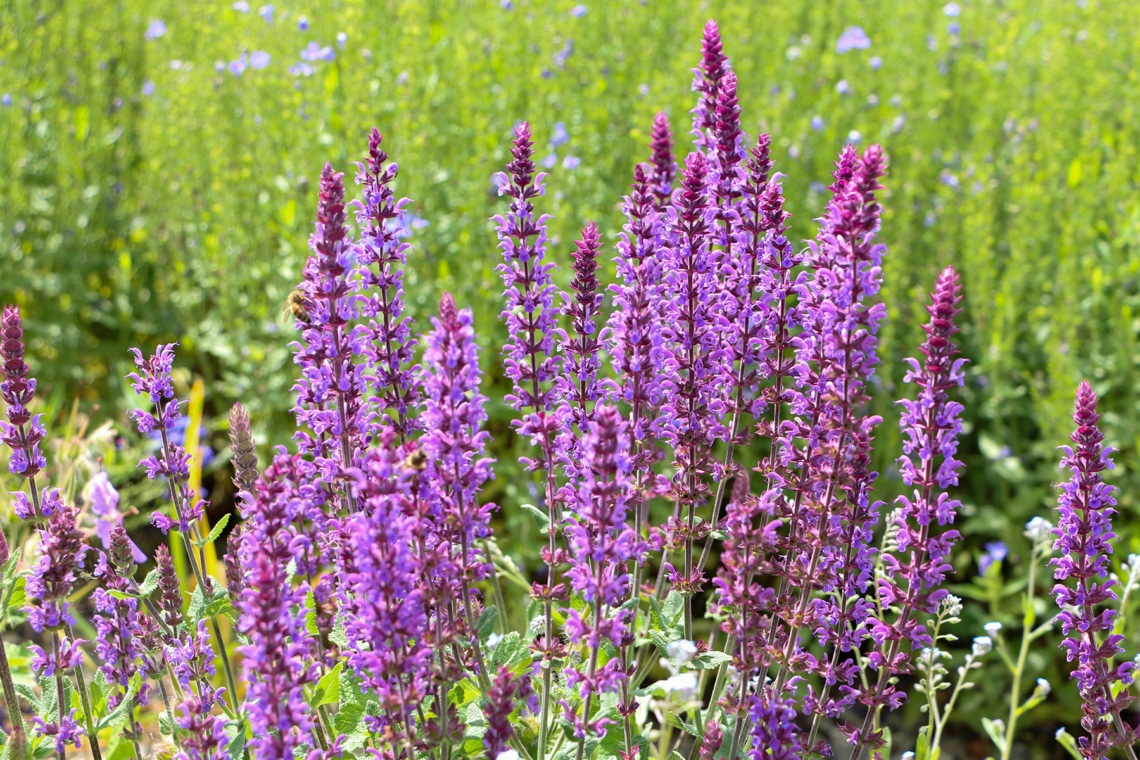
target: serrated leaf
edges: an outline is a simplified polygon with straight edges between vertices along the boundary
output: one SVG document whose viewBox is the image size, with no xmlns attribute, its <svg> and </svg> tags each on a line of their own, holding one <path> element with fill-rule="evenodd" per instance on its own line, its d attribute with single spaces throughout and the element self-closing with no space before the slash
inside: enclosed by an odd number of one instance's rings
<svg viewBox="0 0 1140 760">
<path fill-rule="evenodd" d="M 164 711 L 159 713 L 158 720 L 160 734 L 164 736 L 172 736 L 175 727 L 167 713 Z"/>
<path fill-rule="evenodd" d="M 319 637 L 320 635 L 316 605 L 315 595 L 311 587 L 306 594 L 304 603 L 305 611 L 305 627 L 310 636 Z"/>
<path fill-rule="evenodd" d="M 27 605 L 26 587 L 26 576 L 20 574 L 14 581 L 10 593 L 7 597 L 6 605 L 2 611 L 5 616 L 10 609 L 20 609 Z"/>
<path fill-rule="evenodd" d="M 213 527 L 204 542 L 208 544 L 215 542 L 227 525 L 231 517 L 231 513 L 226 513 Z"/>
<path fill-rule="evenodd" d="M 230 743 L 227 749 L 227 753 L 230 760 L 241 760 L 245 757 L 246 749 L 246 736 L 245 731 L 239 731 Z"/>
<path fill-rule="evenodd" d="M 513 666 L 530 659 L 529 647 L 522 639 L 521 635 L 516 632 L 510 632 L 501 638 L 491 653 L 490 660 L 490 665 L 493 670 L 497 670 L 500 665 Z"/>
<path fill-rule="evenodd" d="M 661 611 L 663 624 L 668 627 L 674 627 L 678 624 L 683 608 L 683 595 L 679 592 L 675 591 L 671 591 L 668 595 L 662 607 Z"/>
<path fill-rule="evenodd" d="M 134 705 L 134 697 L 141 687 L 142 681 L 141 673 L 136 673 L 131 680 L 126 693 L 115 708 L 111 711 L 105 714 L 97 724 L 97 730 L 115 726 L 128 720 Z"/>
</svg>

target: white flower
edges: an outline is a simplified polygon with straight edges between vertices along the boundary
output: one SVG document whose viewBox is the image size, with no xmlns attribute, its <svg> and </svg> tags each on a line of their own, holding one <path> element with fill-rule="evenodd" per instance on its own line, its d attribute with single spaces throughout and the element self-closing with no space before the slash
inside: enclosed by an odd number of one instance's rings
<svg viewBox="0 0 1140 760">
<path fill-rule="evenodd" d="M 690 672 L 681 673 L 674 675 L 658 684 L 668 695 L 673 696 L 683 701 L 688 701 L 695 698 L 698 684 L 697 676 L 695 672 L 689 671 Z"/>
<path fill-rule="evenodd" d="M 672 642 L 666 648 L 667 655 L 672 659 L 677 661 L 682 664 L 686 664 L 692 661 L 696 657 L 697 651 L 697 647 L 693 641 L 683 639 Z"/>
<path fill-rule="evenodd" d="M 1041 693 L 1043 697 L 1051 692 L 1051 685 L 1046 679 L 1042 678 L 1037 678 L 1036 681 L 1037 687 L 1037 691 Z"/>
<path fill-rule="evenodd" d="M 487 640 L 486 646 L 489 651 L 493 651 L 503 639 L 503 635 L 496 633 L 491 633 Z"/>
<path fill-rule="evenodd" d="M 1024 535 L 1035 543 L 1041 543 L 1052 537 L 1053 526 L 1049 521 L 1037 516 L 1028 521 L 1025 527 Z"/>
<path fill-rule="evenodd" d="M 498 753 L 495 760 L 519 760 L 520 757 L 518 751 L 511 749 Z"/>
<path fill-rule="evenodd" d="M 914 760 L 915 756 L 915 752 L 911 751 L 907 751 L 902 754 L 901 760 Z"/>
<path fill-rule="evenodd" d="M 992 639 L 997 638 L 1002 628 L 1002 623 L 994 621 L 985 624 L 983 627 L 987 635 Z"/>
<path fill-rule="evenodd" d="M 992 640 L 987 636 L 974 637 L 973 644 L 972 653 L 975 658 L 981 657 L 992 651 L 993 645 Z"/>
<path fill-rule="evenodd" d="M 953 595 L 946 595 L 942 601 L 943 612 L 947 615 L 952 617 L 956 617 L 962 613 L 962 604 L 961 599 Z"/>
</svg>

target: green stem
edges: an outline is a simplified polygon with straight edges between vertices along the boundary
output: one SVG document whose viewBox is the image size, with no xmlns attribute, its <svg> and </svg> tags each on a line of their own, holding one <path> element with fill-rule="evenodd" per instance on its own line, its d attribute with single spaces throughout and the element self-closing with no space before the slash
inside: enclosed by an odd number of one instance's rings
<svg viewBox="0 0 1140 760">
<path fill-rule="evenodd" d="M 4 642 L 0 637 L 0 684 L 3 688 L 4 698 L 12 726 L 12 730 L 9 738 L 9 757 L 15 760 L 21 760 L 25 756 L 27 743 L 26 732 L 18 697 L 15 691 Z"/>
</svg>

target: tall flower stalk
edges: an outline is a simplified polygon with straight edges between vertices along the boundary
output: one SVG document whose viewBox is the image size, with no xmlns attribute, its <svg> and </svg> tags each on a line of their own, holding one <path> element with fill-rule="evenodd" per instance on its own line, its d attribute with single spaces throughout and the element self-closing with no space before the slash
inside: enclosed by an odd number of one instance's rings
<svg viewBox="0 0 1140 760">
<path fill-rule="evenodd" d="M 531 593 L 544 603 L 544 635 L 539 645 L 542 673 L 541 709 L 538 760 L 543 760 L 548 732 L 552 692 L 552 668 L 564 649 L 554 635 L 553 602 L 565 598 L 565 585 L 556 581 L 557 566 L 562 563 L 564 553 L 556 545 L 557 527 L 561 520 L 554 470 L 554 442 L 563 425 L 551 385 L 560 367 L 553 351 L 558 313 L 554 300 L 555 287 L 551 278 L 552 264 L 545 262 L 546 217 L 536 215 L 532 200 L 543 194 L 545 174 L 536 173 L 530 127 L 523 121 L 516 128 L 507 172 L 494 175 L 500 195 L 511 197 L 509 214 L 494 216 L 503 262 L 497 266 L 505 285 L 506 308 L 501 314 L 509 334 L 502 366 L 514 389 L 504 400 L 522 415 L 511 426 L 539 447 L 540 459 L 522 459 L 527 468 L 544 473 L 545 499 L 548 512 L 548 538 L 543 558 L 549 569 L 546 584 L 535 584 Z"/>
<path fill-rule="evenodd" d="M 1118 598 L 1113 588 L 1118 584 L 1108 574 L 1113 539 L 1112 516 L 1116 510 L 1115 488 L 1103 481 L 1101 473 L 1112 468 L 1111 450 L 1103 446 L 1104 435 L 1098 427 L 1097 398 L 1089 383 L 1082 381 L 1077 390 L 1073 420 L 1077 426 L 1070 438 L 1072 445 L 1063 447 L 1061 467 L 1070 470 L 1071 478 L 1059 487 L 1055 549 L 1060 555 L 1051 561 L 1055 568 L 1053 598 L 1062 611 L 1057 619 L 1065 639 L 1062 644 L 1067 660 L 1079 662 L 1072 674 L 1081 695 L 1084 714 L 1081 723 L 1087 735 L 1078 739 L 1081 754 L 1087 758 L 1104 758 L 1113 748 L 1123 748 L 1128 757 L 1135 760 L 1136 729 L 1126 724 L 1121 712 L 1134 699 L 1126 689 L 1115 694 L 1115 683 L 1132 684 L 1135 662 L 1113 663 L 1113 658 L 1122 652 L 1122 635 L 1112 632 L 1117 613 L 1112 603 Z"/>
<path fill-rule="evenodd" d="M 938 275 L 928 310 L 931 319 L 924 327 L 927 338 L 920 348 L 924 360 L 908 359 L 910 370 L 904 379 L 918 386 L 917 398 L 899 401 L 904 410 L 900 423 L 904 437 L 903 456 L 897 461 L 903 483 L 914 489 L 910 496 L 899 496 L 893 525 L 887 527 L 894 537 L 893 550 L 880 556 L 883 574 L 876 583 L 880 614 L 869 620 L 869 634 L 875 646 L 867 661 L 879 673 L 872 689 L 860 700 L 868 706 L 868 714 L 856 738 L 851 757 L 857 759 L 864 745 L 876 746 L 880 735 L 878 716 L 882 708 L 898 709 L 906 695 L 894 686 L 894 675 L 912 673 L 911 652 L 934 644 L 919 615 L 936 613 L 946 592 L 941 586 L 950 569 L 949 554 L 959 532 L 945 527 L 953 524 L 961 503 L 945 491 L 957 483 L 962 463 L 955 458 L 962 424 L 959 418 L 963 406 L 949 398 L 949 391 L 963 384 L 963 364 L 953 340 L 961 297 L 958 273 L 948 267 Z"/>
</svg>

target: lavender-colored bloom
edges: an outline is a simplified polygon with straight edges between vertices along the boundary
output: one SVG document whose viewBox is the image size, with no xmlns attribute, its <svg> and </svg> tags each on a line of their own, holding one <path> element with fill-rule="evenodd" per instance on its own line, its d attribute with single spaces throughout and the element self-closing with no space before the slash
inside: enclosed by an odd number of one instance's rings
<svg viewBox="0 0 1140 760">
<path fill-rule="evenodd" d="M 229 757 L 228 748 L 230 741 L 225 731 L 226 721 L 223 716 L 210 713 L 208 704 L 194 696 L 189 696 L 179 707 L 179 713 L 176 720 L 183 732 L 179 752 L 174 755 L 174 760 L 225 760 Z"/>
<path fill-rule="evenodd" d="M 882 65 L 882 58 L 879 56 L 874 56 L 870 58 L 868 63 L 871 69 L 876 71 L 880 69 Z"/>
<path fill-rule="evenodd" d="M 553 59 L 554 65 L 560 70 L 565 68 L 567 60 L 573 51 L 573 39 L 567 39 L 562 49 L 561 49 L 554 54 Z"/>
<path fill-rule="evenodd" d="M 562 164 L 563 168 L 570 170 L 576 169 L 581 164 L 581 159 L 573 156 L 568 156 L 563 159 Z"/>
<path fill-rule="evenodd" d="M 725 75 L 731 68 L 727 57 L 723 52 L 723 46 L 717 25 L 711 18 L 704 27 L 702 42 L 702 58 L 700 66 L 694 70 L 695 77 L 692 86 L 692 91 L 700 93 L 700 97 L 692 112 L 693 118 L 693 132 L 697 149 L 708 153 L 716 143 L 711 131 L 716 127 L 716 113 L 720 84 Z"/>
<path fill-rule="evenodd" d="M 288 68 L 289 73 L 296 77 L 299 76 L 303 76 L 307 77 L 312 75 L 314 71 L 313 67 L 307 63 L 302 62 L 298 62 Z"/>
<path fill-rule="evenodd" d="M 879 609 L 898 611 L 894 623 L 877 616 L 870 621 L 870 635 L 878 648 L 869 655 L 869 663 L 880 673 L 867 704 L 896 709 L 906 696 L 891 683 L 891 675 L 907 672 L 911 651 L 934 645 L 920 616 L 936 613 L 946 592 L 939 588 L 952 568 L 949 562 L 951 549 L 960 534 L 954 529 L 935 531 L 953 523 L 961 504 L 944 490 L 957 483 L 962 463 L 955 459 L 962 424 L 959 418 L 963 405 L 950 400 L 947 392 L 964 384 L 963 363 L 951 338 L 958 330 L 954 322 L 961 298 L 958 274 L 949 266 L 938 276 L 928 311 L 931 319 L 924 327 L 928 338 L 920 348 L 925 360 L 907 359 L 910 369 L 904 379 L 918 386 L 917 398 L 898 401 L 904 410 L 900 423 L 904 435 L 903 456 L 897 461 L 902 482 L 914 489 L 911 496 L 900 495 L 894 524 L 886 529 L 894 534 L 893 550 L 882 555 L 883 577 L 878 580 Z M 859 736 L 864 743 L 877 739 L 868 732 Z"/>
<path fill-rule="evenodd" d="M 160 20 L 152 20 L 148 25 L 143 36 L 148 41 L 157 39 L 163 36 L 167 33 L 167 28 L 164 22 Z"/>
<path fill-rule="evenodd" d="M 302 16 L 298 18 L 297 26 L 299 31 L 307 31 L 310 27 L 310 22 L 306 16 Z"/>
<path fill-rule="evenodd" d="M 512 382 L 514 390 L 504 398 L 507 404 L 519 411 L 522 417 L 511 424 L 525 437 L 550 440 L 561 428 L 559 417 L 554 410 L 555 397 L 550 386 L 559 371 L 560 363 L 553 353 L 559 311 L 554 304 L 555 287 L 550 276 L 554 265 L 545 261 L 546 217 L 536 215 L 532 200 L 544 193 L 544 174 L 535 174 L 530 130 L 525 121 L 517 127 L 508 172 L 494 175 L 499 194 L 512 198 L 509 214 L 493 216 L 504 261 L 497 267 L 506 287 L 504 295 L 507 307 L 500 315 L 507 327 L 509 336 L 504 348 L 503 372 Z"/>
<path fill-rule="evenodd" d="M 341 31 L 337 33 L 335 38 L 337 45 L 339 49 L 344 50 L 347 42 L 348 36 L 346 32 Z"/>
<path fill-rule="evenodd" d="M 552 152 L 547 157 L 543 159 L 542 164 L 543 168 L 548 169 L 554 168 L 557 164 L 558 158 L 556 153 Z"/>
<path fill-rule="evenodd" d="M 565 527 L 571 566 L 566 574 L 571 586 L 587 604 L 592 613 L 587 617 L 577 609 L 565 610 L 567 635 L 573 644 L 585 643 L 594 651 L 606 641 L 618 648 L 631 644 L 633 611 L 623 606 L 630 594 L 629 562 L 641 562 L 646 548 L 639 536 L 625 524 L 631 485 L 628 434 L 620 414 L 615 407 L 603 404 L 598 407 L 584 443 L 581 480 L 575 497 L 569 503 L 571 513 Z M 565 709 L 578 738 L 604 733 L 604 721 L 589 719 L 589 707 L 591 695 L 615 691 L 627 676 L 618 657 L 599 668 L 595 657 L 585 668 L 572 668 L 567 671 L 567 684 L 586 699 L 586 708 L 580 713 L 566 704 Z"/>
<path fill-rule="evenodd" d="M 44 495 L 44 504 L 51 503 L 50 515 L 39 532 L 41 541 L 40 556 L 27 577 L 26 590 L 31 604 L 28 610 L 28 620 L 34 631 L 52 630 L 75 623 L 68 599 L 76 584 L 89 548 L 83 542 L 83 537 L 76 524 L 76 511 L 61 502 L 58 491 L 50 488 Z"/>
<path fill-rule="evenodd" d="M 851 94 L 852 90 L 850 85 L 845 78 L 837 82 L 835 89 L 837 93 L 841 95 L 847 95 Z"/>
<path fill-rule="evenodd" d="M 843 54 L 853 50 L 867 49 L 871 47 L 871 40 L 860 26 L 852 26 L 845 29 L 837 42 L 836 51 L 839 54 Z"/>
<path fill-rule="evenodd" d="M 356 203 L 360 238 L 355 247 L 360 288 L 369 292 L 358 297 L 361 316 L 368 319 L 369 358 L 373 369 L 366 382 L 378 407 L 374 412 L 383 416 L 382 424 L 392 425 L 402 440 L 418 428 L 412 413 L 421 395 L 414 364 L 415 342 L 411 334 L 411 319 L 405 313 L 403 281 L 409 245 L 400 241 L 404 230 L 416 223 L 407 219 L 406 198 L 397 199 L 392 187 L 399 171 L 397 163 L 388 163 L 388 155 L 381 149 L 382 135 L 374 128 L 370 135 L 367 161 L 358 165 L 357 183 L 361 186 L 362 201 Z"/>
<path fill-rule="evenodd" d="M 656 208 L 660 213 L 670 204 L 677 167 L 672 152 L 672 136 L 667 115 L 660 111 L 654 118 L 650 142 L 652 167 L 649 180 L 656 199 Z"/>
<path fill-rule="evenodd" d="M 145 97 L 151 96 L 155 91 L 155 83 L 151 80 L 147 80 L 142 86 L 141 90 L 141 94 Z"/>
<path fill-rule="evenodd" d="M 583 230 L 573 255 L 575 275 L 571 283 L 573 294 L 563 294 L 565 301 L 563 312 L 571 319 L 571 330 L 560 335 L 559 345 L 563 358 L 563 372 L 555 381 L 556 392 L 563 404 L 566 427 L 559 436 L 558 449 L 560 461 L 572 484 L 580 468 L 579 436 L 588 430 L 594 404 L 601 395 L 598 379 L 598 372 L 601 366 L 596 320 L 600 312 L 603 298 L 597 278 L 598 258 L 601 242 L 596 225 L 589 222 Z"/>
<path fill-rule="evenodd" d="M 253 51 L 249 57 L 249 63 L 250 67 L 256 70 L 263 69 L 267 67 L 271 61 L 271 57 L 269 53 L 262 51 Z"/>
<path fill-rule="evenodd" d="M 810 122 L 810 126 L 813 131 L 822 131 L 825 125 L 823 118 L 817 114 L 818 115 L 813 116 Z"/>
<path fill-rule="evenodd" d="M 105 549 L 111 549 L 111 537 L 112 529 L 122 525 L 122 516 L 118 508 L 119 500 L 119 493 L 110 482 L 106 472 L 102 470 L 93 476 L 86 487 L 91 510 L 95 518 L 96 533 Z M 136 564 L 143 564 L 146 560 L 146 556 L 133 541 L 130 541 L 130 550 Z"/>
<path fill-rule="evenodd" d="M 5 401 L 7 421 L 0 421 L 0 439 L 13 451 L 8 465 L 10 472 L 33 481 L 37 473 L 46 466 L 46 460 L 39 446 L 46 434 L 41 415 L 32 415 L 28 408 L 34 396 L 37 381 L 29 376 L 29 368 L 24 359 L 25 348 L 22 322 L 18 307 L 9 305 L 4 307 L 0 321 L 0 357 L 3 380 L 0 384 L 0 397 Z M 15 512 L 22 519 L 48 515 L 47 512 L 37 510 L 36 506 L 22 491 L 15 495 Z"/>
<path fill-rule="evenodd" d="M 441 300 L 439 317 L 433 320 L 433 329 L 428 335 L 424 355 L 423 383 L 425 399 L 423 418 L 425 433 L 419 445 L 432 463 L 438 483 L 440 506 L 444 527 L 440 532 L 452 545 L 460 548 L 459 570 L 466 585 L 485 579 L 490 569 L 476 541 L 490 535 L 490 515 L 495 508 L 494 504 L 480 504 L 478 497 L 481 487 L 492 477 L 491 460 L 485 456 L 489 434 L 481 428 L 488 417 L 485 408 L 486 398 L 479 391 L 481 377 L 471 309 L 458 310 L 451 295 L 446 292 Z"/>
<path fill-rule="evenodd" d="M 803 750 L 796 721 L 796 712 L 792 698 L 774 696 L 769 688 L 765 687 L 760 690 L 760 694 L 750 697 L 747 702 L 747 718 L 751 726 L 750 735 L 752 750 L 751 757 L 767 760 L 800 760 Z"/>
<path fill-rule="evenodd" d="M 133 598 L 118 598 L 112 595 L 111 590 L 123 592 L 128 590 L 124 580 L 113 574 L 107 578 L 107 588 L 96 589 L 92 594 L 96 612 L 94 623 L 98 635 L 95 642 L 95 650 L 100 662 L 100 670 L 106 678 L 108 683 L 119 688 L 109 694 L 109 704 L 112 708 L 120 702 L 129 688 L 131 680 L 140 669 L 140 648 L 135 636 L 138 626 L 138 600 Z M 146 683 L 133 700 L 136 705 L 146 704 Z"/>
<path fill-rule="evenodd" d="M 316 41 L 312 41 L 301 51 L 300 56 L 303 60 L 312 62 L 319 61 L 331 61 L 335 59 L 335 52 L 331 46 L 320 46 Z"/>
<path fill-rule="evenodd" d="M 1112 516 L 1116 511 L 1115 487 L 1104 482 L 1100 473 L 1113 467 L 1110 449 L 1103 446 L 1104 437 L 1098 426 L 1097 397 L 1088 383 L 1082 381 L 1077 391 L 1073 419 L 1077 427 L 1071 436 L 1072 446 L 1064 446 L 1061 467 L 1070 470 L 1071 478 L 1059 487 L 1055 549 L 1061 555 L 1050 562 L 1055 566 L 1053 596 L 1061 611 L 1057 618 L 1066 640 L 1061 643 L 1068 661 L 1079 662 L 1071 676 L 1077 683 L 1083 705 L 1082 726 L 1089 736 L 1078 739 L 1081 752 L 1087 758 L 1104 758 L 1114 746 L 1130 746 L 1134 740 L 1133 728 L 1124 726 L 1120 713 L 1133 699 L 1126 688 L 1116 695 L 1114 684 L 1132 684 L 1136 663 L 1127 661 L 1114 665 L 1113 658 L 1122 652 L 1123 635 L 1113 632 L 1117 612 L 1114 606 L 1116 581 L 1108 576 L 1113 538 Z"/>
<path fill-rule="evenodd" d="M 272 4 L 267 4 L 262 6 L 258 10 L 258 14 L 268 23 L 272 23 L 275 9 Z"/>
<path fill-rule="evenodd" d="M 232 75 L 239 78 L 244 72 L 248 66 L 248 56 L 244 51 L 237 59 L 232 61 L 227 64 L 227 68 Z"/>
<path fill-rule="evenodd" d="M 77 711 L 72 708 L 67 716 L 63 716 L 58 724 L 47 724 L 40 716 L 34 716 L 31 720 L 39 735 L 53 739 L 55 752 L 61 756 L 66 753 L 68 745 L 72 745 L 78 750 L 81 746 L 80 738 L 85 735 L 84 729 L 78 725 L 75 719 Z"/>
<path fill-rule="evenodd" d="M 0 98 L 0 105 L 7 107 L 12 104 L 12 96 L 8 93 L 4 93 Z"/>
<path fill-rule="evenodd" d="M 349 327 L 359 311 L 349 274 L 355 263 L 356 249 L 348 237 L 342 175 L 326 164 L 320 179 L 315 230 L 309 242 L 312 253 L 304 266 L 304 279 L 298 288 L 307 300 L 306 319 L 298 319 L 302 341 L 292 343 L 294 361 L 301 369 L 301 377 L 293 386 L 297 401 L 294 411 L 301 429 L 294 436 L 302 453 L 311 454 L 317 467 L 328 481 L 335 479 L 342 470 L 353 465 L 371 431 L 371 410 L 362 397 L 368 381 L 364 360 L 370 355 L 368 330 Z"/>
<path fill-rule="evenodd" d="M 245 0 L 238 0 L 231 5 L 232 9 L 240 13 L 248 13 L 250 9 L 249 3 Z"/>
<path fill-rule="evenodd" d="M 983 576 L 988 574 L 990 569 L 1005 559 L 1008 553 L 1008 549 L 1005 543 L 1001 541 L 995 541 L 985 543 L 983 554 L 978 559 L 978 575 Z"/>
<path fill-rule="evenodd" d="M 503 665 L 499 669 L 486 696 L 486 705 L 484 709 L 487 725 L 483 738 L 487 758 L 499 758 L 507 749 L 512 732 L 510 716 L 518 706 L 526 704 L 532 695 L 529 679 L 525 677 L 514 677 L 507 666 Z"/>
<path fill-rule="evenodd" d="M 955 2 L 950 2 L 945 5 L 942 10 L 944 15 L 948 17 L 955 18 L 959 16 L 961 12 L 960 6 Z"/>
<path fill-rule="evenodd" d="M 661 286 L 664 249 L 662 217 L 657 208 L 656 190 L 660 185 L 652 183 L 643 164 L 635 168 L 631 194 L 624 199 L 623 210 L 627 220 L 616 247 L 617 283 L 609 287 L 614 299 L 614 308 L 602 338 L 615 371 L 611 395 L 612 400 L 629 406 L 631 453 L 640 491 L 646 484 L 639 481 L 661 455 L 656 443 L 664 419 L 663 408 L 662 372 L 666 356 Z"/>
<path fill-rule="evenodd" d="M 563 121 L 559 121 L 554 124 L 553 134 L 550 140 L 550 146 L 555 149 L 569 142 L 570 138 Z"/>
<path fill-rule="evenodd" d="M 245 525 L 251 540 L 242 542 L 242 561 L 247 583 L 237 607 L 240 613 L 238 628 L 249 643 L 243 646 L 243 669 L 248 686 L 246 705 L 253 736 L 250 745 L 258 757 L 273 760 L 292 760 L 295 748 L 313 744 L 313 718 L 305 702 L 304 687 L 317 679 L 309 656 L 315 649 L 305 623 L 305 584 L 295 588 L 289 581 L 290 564 L 298 560 L 296 537 L 290 527 L 311 517 L 297 486 L 313 477 L 299 458 L 280 455 L 266 469 L 258 483 L 256 503 L 249 507 Z"/>
<path fill-rule="evenodd" d="M 588 11 L 587 7 L 583 4 L 579 4 L 574 7 L 570 12 L 572 16 L 577 17 L 582 17 L 586 15 Z"/>
</svg>

